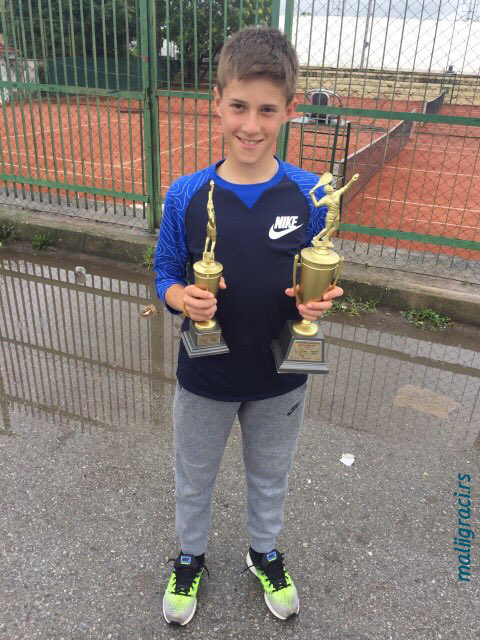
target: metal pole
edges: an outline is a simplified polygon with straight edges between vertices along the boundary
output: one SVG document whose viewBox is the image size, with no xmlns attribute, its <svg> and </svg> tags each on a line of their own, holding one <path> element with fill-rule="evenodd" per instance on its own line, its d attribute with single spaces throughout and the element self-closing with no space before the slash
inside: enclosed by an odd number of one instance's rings
<svg viewBox="0 0 480 640">
<path fill-rule="evenodd" d="M 363 43 L 360 67 L 358 68 L 362 69 L 364 64 L 365 54 L 367 49 L 370 45 L 368 38 L 369 26 L 371 15 L 372 0 L 369 0 L 367 11 L 367 15 L 366 19 L 364 39 Z"/>
<path fill-rule="evenodd" d="M 155 233 L 155 228 L 159 226 L 161 217 L 160 198 L 160 171 L 159 150 L 158 99 L 156 94 L 157 88 L 157 60 L 155 22 L 155 0 L 140 0 L 140 44 L 144 101 L 144 114 L 145 124 L 144 128 L 145 144 L 146 187 L 149 198 L 147 213 L 148 229 L 150 233 Z"/>
<path fill-rule="evenodd" d="M 288 148 L 289 128 L 290 126 L 288 121 L 286 125 L 282 125 L 277 141 L 276 153 L 282 160 L 286 160 Z M 294 5 L 294 0 L 284 0 L 285 10 L 284 28 L 283 31 L 290 41 L 292 36 Z M 278 15 L 278 21 L 276 27 L 279 23 L 279 12 Z"/>
</svg>

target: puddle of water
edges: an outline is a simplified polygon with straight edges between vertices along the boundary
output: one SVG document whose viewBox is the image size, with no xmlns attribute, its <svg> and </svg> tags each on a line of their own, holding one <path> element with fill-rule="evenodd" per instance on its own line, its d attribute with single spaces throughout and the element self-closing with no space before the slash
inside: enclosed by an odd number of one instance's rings
<svg viewBox="0 0 480 640">
<path fill-rule="evenodd" d="M 462 406 L 450 397 L 437 394 L 428 389 L 417 387 L 410 384 L 400 388 L 393 400 L 395 406 L 401 406 L 406 407 L 428 414 L 443 418 L 447 418 L 450 412 Z"/>
<path fill-rule="evenodd" d="M 69 429 L 120 429 L 140 425 L 153 428 L 169 418 L 165 397 L 171 395 L 174 386 L 179 337 L 180 319 L 164 312 L 155 295 L 152 273 L 129 265 L 113 265 L 111 261 L 86 258 L 76 262 L 60 253 L 33 256 L 29 253 L 3 249 L 0 264 L 0 433 L 14 435 L 14 415 L 50 416 Z M 397 313 L 380 312 L 357 319 L 336 315 L 322 321 L 328 347 L 329 375 L 310 376 L 305 414 L 323 425 L 333 424 L 390 438 L 448 442 L 465 448 L 479 442 L 480 420 L 480 331 L 473 327 L 456 326 L 444 333 L 425 332 L 409 325 Z M 153 302 L 159 313 L 142 317 L 141 311 Z M 74 269 L 79 265 L 85 268 L 85 273 Z"/>
</svg>

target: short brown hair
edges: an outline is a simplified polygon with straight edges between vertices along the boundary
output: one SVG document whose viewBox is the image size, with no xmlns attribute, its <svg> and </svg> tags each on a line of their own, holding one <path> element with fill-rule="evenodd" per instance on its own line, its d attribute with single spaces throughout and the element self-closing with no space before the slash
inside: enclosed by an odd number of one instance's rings
<svg viewBox="0 0 480 640">
<path fill-rule="evenodd" d="M 247 27 L 235 33 L 228 38 L 221 51 L 217 71 L 217 85 L 220 95 L 228 82 L 233 79 L 244 80 L 260 77 L 269 79 L 284 90 L 288 105 L 292 101 L 296 90 L 298 67 L 298 59 L 295 49 L 285 35 L 279 29 L 267 27 Z"/>
</svg>

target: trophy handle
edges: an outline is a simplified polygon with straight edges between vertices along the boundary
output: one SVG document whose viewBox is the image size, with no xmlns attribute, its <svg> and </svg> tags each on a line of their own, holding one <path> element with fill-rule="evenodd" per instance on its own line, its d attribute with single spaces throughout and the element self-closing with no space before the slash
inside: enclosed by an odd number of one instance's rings
<svg viewBox="0 0 480 640">
<path fill-rule="evenodd" d="M 299 295 L 297 291 L 297 283 L 296 281 L 297 273 L 299 258 L 299 254 L 296 254 L 294 259 L 293 270 L 292 278 L 293 282 L 293 288 L 294 294 L 296 298 L 297 304 L 301 304 L 301 301 Z"/>
<path fill-rule="evenodd" d="M 335 277 L 333 282 L 331 286 L 333 287 L 336 286 L 339 276 L 343 266 L 344 261 L 344 257 L 342 256 L 340 259 L 336 269 Z"/>
</svg>

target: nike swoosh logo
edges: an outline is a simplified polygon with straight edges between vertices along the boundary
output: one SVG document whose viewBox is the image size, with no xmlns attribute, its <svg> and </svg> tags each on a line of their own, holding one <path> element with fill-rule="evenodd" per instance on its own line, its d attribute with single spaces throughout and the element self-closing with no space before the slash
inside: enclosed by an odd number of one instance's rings
<svg viewBox="0 0 480 640">
<path fill-rule="evenodd" d="M 284 236 L 298 229 L 304 225 L 302 224 L 291 228 L 280 231 L 278 231 L 274 230 L 273 225 L 271 227 L 269 231 L 269 238 L 274 240 Z"/>
</svg>

